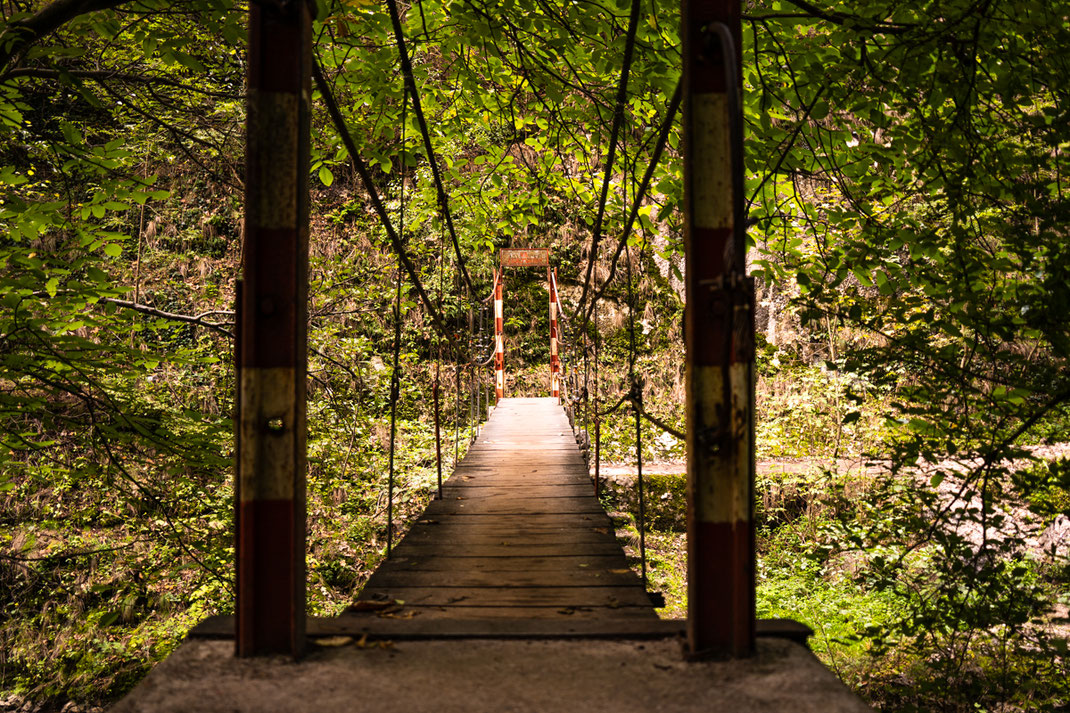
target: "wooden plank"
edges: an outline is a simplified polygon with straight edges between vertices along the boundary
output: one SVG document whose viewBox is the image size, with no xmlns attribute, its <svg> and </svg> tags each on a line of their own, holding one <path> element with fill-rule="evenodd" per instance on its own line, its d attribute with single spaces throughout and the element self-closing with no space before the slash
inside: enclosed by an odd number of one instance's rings
<svg viewBox="0 0 1070 713">
<path fill-rule="evenodd" d="M 564 508 L 583 508 L 585 512 L 604 512 L 598 500 L 592 496 L 584 494 L 564 494 L 556 496 L 532 497 L 523 497 L 523 491 L 484 488 L 471 488 L 461 502 L 452 497 L 433 501 L 428 507 L 440 509 L 459 509 L 454 503 L 463 502 L 469 507 L 476 506 L 487 506 L 510 507 L 520 511 L 545 512 L 564 512 Z"/>
<path fill-rule="evenodd" d="M 407 606 L 482 606 L 501 607 L 506 606 L 529 607 L 593 607 L 650 606 L 650 601 L 644 590 L 639 586 L 500 587 L 425 587 L 391 586 L 362 591 L 360 600 L 370 600 L 386 598 L 404 601 Z"/>
<path fill-rule="evenodd" d="M 344 615 L 330 619 L 313 619 L 309 625 L 310 635 L 321 636 L 344 635 L 378 637 L 397 640 L 428 638 L 523 638 L 528 639 L 551 638 L 620 638 L 643 639 L 678 637 L 683 635 L 687 623 L 681 620 L 666 620 L 627 613 L 617 618 L 607 618 L 603 612 L 574 612 L 569 616 L 552 609 L 540 617 L 517 617 L 514 609 L 488 609 L 460 612 L 457 619 L 420 615 L 405 619 L 391 619 L 353 615 Z"/>
<path fill-rule="evenodd" d="M 471 622 L 533 620 L 554 622 L 595 620 L 599 622 L 658 621 L 640 581 L 628 565 L 609 518 L 593 493 L 592 483 L 562 410 L 553 399 L 505 399 L 494 411 L 492 419 L 444 486 L 444 498 L 433 502 L 364 586 L 360 600 L 402 600 L 404 605 L 383 614 L 399 619 L 454 620 Z"/>
<path fill-rule="evenodd" d="M 573 546 L 558 544 L 508 545 L 471 545 L 465 547 L 464 554 L 468 556 L 513 558 L 518 557 L 537 557 L 558 554 L 613 555 L 622 553 L 622 547 L 615 541 L 594 543 L 578 543 Z M 394 550 L 395 556 L 404 557 L 436 556 L 443 552 L 443 548 L 432 544 L 407 544 L 404 539 Z"/>
<path fill-rule="evenodd" d="M 442 529 L 450 527 L 483 527 L 493 525 L 501 527 L 570 527 L 580 529 L 589 529 L 593 527 L 605 528 L 611 526 L 611 519 L 602 511 L 593 511 L 589 510 L 556 512 L 548 511 L 491 512 L 465 511 L 460 504 L 454 503 L 448 507 L 436 508 L 428 508 L 425 513 L 414 525 L 414 529 Z"/>
<path fill-rule="evenodd" d="M 516 587 L 558 587 L 625 586 L 642 588 L 638 576 L 629 568 L 623 567 L 618 569 L 606 570 L 571 569 L 566 571 L 525 571 L 493 572 L 473 570 L 443 570 L 377 571 L 374 579 L 374 588 L 387 589 L 394 587 Z"/>
<path fill-rule="evenodd" d="M 459 612 L 456 618 L 417 615 L 409 618 L 391 618 L 365 614 L 346 614 L 336 617 L 308 617 L 307 622 L 308 637 L 348 636 L 404 640 L 471 638 L 500 639 L 580 638 L 605 639 L 619 638 L 636 639 L 673 638 L 683 636 L 686 630 L 686 620 L 653 618 L 637 615 L 630 608 L 619 617 L 605 618 L 605 611 L 589 612 L 577 611 L 568 616 L 554 611 L 541 617 L 517 617 L 515 608 L 485 609 L 472 607 L 470 612 Z M 756 632 L 759 637 L 786 638 L 804 645 L 813 632 L 810 627 L 790 619 L 758 619 Z M 188 633 L 189 638 L 214 639 L 234 639 L 234 616 L 217 615 L 206 618 Z M 470 614 L 484 614 L 480 618 Z"/>
<path fill-rule="evenodd" d="M 472 606 L 406 606 L 398 614 L 402 616 L 411 616 L 415 619 L 426 621 L 437 619 L 466 620 L 509 619 L 537 619 L 570 622 L 574 620 L 596 620 L 606 622 L 608 627 L 613 622 L 631 619 L 646 620 L 657 620 L 657 615 L 650 606 L 623 606 L 616 608 L 599 607 L 545 606 L 514 607 Z"/>
<path fill-rule="evenodd" d="M 507 475 L 502 475 L 492 480 L 490 478 L 475 482 L 459 484 L 453 483 L 444 483 L 443 499 L 450 499 L 459 495 L 486 496 L 485 489 L 490 487 L 504 494 L 510 494 L 515 498 L 529 492 L 534 496 L 540 495 L 593 495 L 593 482 L 588 478 L 581 476 L 549 476 L 537 479 L 512 477 Z"/>
<path fill-rule="evenodd" d="M 599 533 L 570 530 L 538 532 L 530 531 L 509 533 L 508 531 L 472 531 L 466 528 L 438 535 L 424 532 L 409 532 L 404 541 L 413 546 L 432 546 L 444 550 L 459 548 L 497 547 L 504 552 L 539 547 L 553 547 L 566 552 L 573 546 L 598 546 L 606 544 L 603 535 Z"/>
<path fill-rule="evenodd" d="M 426 524 L 417 525 L 410 530 L 411 536 L 418 537 L 454 537 L 465 532 L 519 537 L 519 535 L 574 532 L 580 536 L 596 532 L 602 538 L 613 533 L 608 520 L 595 520 L 593 515 L 576 514 L 576 518 L 591 517 L 589 521 L 538 520 L 539 516 L 550 518 L 553 514 L 512 514 L 502 515 L 491 513 L 471 516 L 453 515 L 444 515 L 439 519 L 426 520 Z"/>
<path fill-rule="evenodd" d="M 473 501 L 447 501 L 447 505 L 427 509 L 417 524 L 442 517 L 477 518 L 510 517 L 562 515 L 569 515 L 592 518 L 585 523 L 596 522 L 600 527 L 613 522 L 601 508 L 577 503 L 568 503 L 556 508 L 553 502 L 539 501 L 527 504 L 530 509 L 523 509 L 525 504 L 511 501 L 495 499 L 487 502 Z"/>
<path fill-rule="evenodd" d="M 615 554 L 598 556 L 566 554 L 557 556 L 497 557 L 454 556 L 447 553 L 416 557 L 395 557 L 382 563 L 376 571 L 376 576 L 381 572 L 426 571 L 456 571 L 523 574 L 528 572 L 549 574 L 555 572 L 612 570 L 625 568 L 629 566 L 622 551 Z"/>
</svg>

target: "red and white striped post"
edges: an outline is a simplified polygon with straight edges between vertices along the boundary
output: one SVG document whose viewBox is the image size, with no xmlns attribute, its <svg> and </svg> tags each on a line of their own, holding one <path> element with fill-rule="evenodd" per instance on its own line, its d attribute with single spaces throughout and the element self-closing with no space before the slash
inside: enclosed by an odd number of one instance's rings
<svg viewBox="0 0 1070 713">
<path fill-rule="evenodd" d="M 311 19 L 306 2 L 294 0 L 280 3 L 250 3 L 243 285 L 239 305 L 236 489 L 236 555 L 237 561 L 236 652 L 239 656 L 302 653 L 305 636 L 305 518 L 307 310 L 309 126 L 311 59 Z"/>
<path fill-rule="evenodd" d="M 550 290 L 549 303 L 550 325 L 550 376 L 551 396 L 560 399 L 560 389 L 559 374 L 560 370 L 559 349 L 558 310 L 559 306 L 556 282 L 556 269 L 548 269 L 548 278 Z"/>
<path fill-rule="evenodd" d="M 495 347 L 494 361 L 495 365 L 495 385 L 496 405 L 504 396 L 504 356 L 503 301 L 503 281 L 504 271 L 500 267 L 495 275 L 494 292 Z"/>
<path fill-rule="evenodd" d="M 755 633 L 755 559 L 753 517 L 753 285 L 745 276 L 745 260 L 738 230 L 742 166 L 733 164 L 733 150 L 739 163 L 741 125 L 740 102 L 731 100 L 730 91 L 739 96 L 740 76 L 741 0 L 683 0 L 682 34 L 683 42 L 686 309 L 688 524 L 688 643 L 692 656 L 710 653 L 744 656 L 753 652 Z M 736 81 L 726 81 L 726 54 L 733 74 Z M 732 51 L 726 53 L 727 39 L 732 38 Z"/>
</svg>

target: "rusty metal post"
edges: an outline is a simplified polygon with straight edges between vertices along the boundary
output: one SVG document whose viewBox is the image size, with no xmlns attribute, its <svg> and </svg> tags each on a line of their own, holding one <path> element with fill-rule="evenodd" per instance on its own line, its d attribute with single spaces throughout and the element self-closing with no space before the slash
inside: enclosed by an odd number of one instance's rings
<svg viewBox="0 0 1070 713">
<path fill-rule="evenodd" d="M 558 307 L 558 296 L 556 282 L 556 270 L 548 269 L 548 278 L 550 289 L 549 303 L 550 323 L 550 376 L 551 396 L 560 400 L 560 392 L 559 373 L 560 369 L 559 352 Z"/>
<path fill-rule="evenodd" d="M 503 284 L 504 270 L 499 267 L 494 284 L 495 349 L 495 385 L 496 405 L 504 396 L 504 345 L 503 312 Z"/>
<path fill-rule="evenodd" d="M 437 475 L 437 490 L 436 499 L 442 499 L 442 467 L 440 413 L 440 401 L 439 394 L 440 390 L 439 365 L 437 362 L 432 389 L 433 397 L 435 440 L 436 467 Z"/>
<path fill-rule="evenodd" d="M 473 308 L 469 303 L 468 314 L 468 334 L 467 339 L 468 359 L 469 423 L 469 443 L 477 438 L 479 429 L 478 408 L 476 397 L 476 376 L 477 368 L 473 348 L 473 338 L 475 331 L 475 320 Z"/>
<path fill-rule="evenodd" d="M 309 110 L 311 64 L 311 20 L 306 2 L 286 0 L 279 3 L 250 3 L 244 260 L 238 373 L 239 452 L 237 458 L 237 557 L 236 652 L 239 656 L 282 653 L 297 656 L 303 652 L 305 633 L 305 522 L 307 313 Z"/>
<path fill-rule="evenodd" d="M 592 306 L 592 317 L 594 325 L 594 334 L 592 340 L 594 355 L 594 409 L 595 445 L 594 449 L 595 459 L 594 491 L 596 497 L 600 497 L 600 467 L 601 417 L 599 413 L 600 399 L 599 364 L 600 353 L 599 346 L 598 304 L 596 299 Z"/>
<path fill-rule="evenodd" d="M 743 234 L 740 90 L 740 0 L 683 0 L 682 34 L 683 42 L 685 227 L 688 520 L 688 643 L 692 656 L 711 654 L 745 656 L 753 652 L 755 632 L 755 557 L 753 519 L 753 284 L 746 278 Z"/>
</svg>

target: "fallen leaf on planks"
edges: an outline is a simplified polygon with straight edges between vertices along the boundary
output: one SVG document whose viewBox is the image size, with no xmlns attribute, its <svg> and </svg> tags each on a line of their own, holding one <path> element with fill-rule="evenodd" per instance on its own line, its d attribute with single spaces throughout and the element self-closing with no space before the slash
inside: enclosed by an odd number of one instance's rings
<svg viewBox="0 0 1070 713">
<path fill-rule="evenodd" d="M 349 611 L 354 612 L 372 612 L 381 611 L 404 603 L 397 600 L 391 599 L 386 599 L 381 601 L 363 600 L 359 600 L 350 605 Z"/>
<path fill-rule="evenodd" d="M 339 647 L 347 645 L 353 642 L 353 638 L 349 636 L 332 636 L 330 637 L 323 637 L 314 639 L 313 642 L 316 646 L 325 647 Z"/>
<path fill-rule="evenodd" d="M 378 616 L 385 619 L 410 619 L 419 615 L 420 611 L 410 610 L 406 611 L 394 610 L 381 612 Z"/>
<path fill-rule="evenodd" d="M 375 639 L 369 640 L 369 635 L 366 633 L 362 635 L 360 640 L 355 643 L 356 647 L 363 649 L 371 649 L 378 648 L 382 649 L 393 648 L 395 642 L 388 640 L 377 640 Z"/>
</svg>

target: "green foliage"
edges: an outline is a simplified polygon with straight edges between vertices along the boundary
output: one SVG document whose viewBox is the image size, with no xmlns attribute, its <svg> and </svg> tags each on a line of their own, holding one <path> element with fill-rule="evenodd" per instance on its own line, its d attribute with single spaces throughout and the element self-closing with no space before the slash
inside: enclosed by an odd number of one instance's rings
<svg viewBox="0 0 1070 713">
<path fill-rule="evenodd" d="M 826 458 L 857 457 L 875 451 L 884 435 L 884 417 L 887 401 L 860 376 L 791 362 L 784 366 L 775 355 L 761 369 L 756 388 L 756 436 L 758 457 L 822 457 Z"/>
<path fill-rule="evenodd" d="M 792 471 L 761 476 L 762 611 L 812 617 L 828 647 L 826 659 L 873 700 L 903 710 L 1065 704 L 1065 639 L 1050 634 L 1047 617 L 1065 575 L 1035 561 L 1013 506 L 1019 497 L 1045 522 L 1067 511 L 1066 463 L 1014 467 L 1032 445 L 1065 440 L 1070 416 L 1066 162 L 1068 29 L 1061 6 L 1036 1 L 793 3 L 763 0 L 745 6 L 744 67 L 751 265 L 780 338 L 759 341 L 758 446 L 763 457 L 849 458 L 889 464 L 849 478 Z M 244 6 L 198 0 L 180 5 L 152 2 L 83 13 L 39 37 L 17 30 L 38 7 L 5 16 L 0 31 L 0 581 L 9 593 L 0 621 L 5 687 L 33 696 L 101 700 L 120 694 L 199 617 L 230 608 L 230 308 L 240 252 Z M 423 282 L 459 333 L 487 293 L 497 247 L 551 246 L 567 307 L 579 293 L 604 165 L 625 34 L 625 4 L 420 2 L 402 17 L 415 78 L 475 294 L 463 295 L 413 106 L 403 102 L 390 16 L 377 4 L 319 2 L 315 50 Z M 318 99 L 314 96 L 309 416 L 310 609 L 323 614 L 339 611 L 383 553 L 395 262 Z M 572 374 L 591 367 L 597 337 L 598 403 L 573 404 L 583 426 L 631 390 L 630 370 L 641 376 L 644 408 L 674 428 L 682 429 L 680 131 L 673 129 L 629 246 L 612 279 L 605 252 L 595 257 L 600 309 L 586 335 L 576 317 L 563 340 Z M 454 384 L 471 379 L 416 307 L 407 280 L 403 288 L 397 471 L 399 520 L 418 512 L 434 479 L 429 396 L 440 358 L 447 453 L 461 454 L 474 425 Z M 678 5 L 644 6 L 602 233 L 617 237 L 679 76 Z M 517 392 L 540 392 L 545 374 L 546 308 L 541 274 L 510 273 L 509 358 Z M 680 612 L 679 478 L 651 476 L 654 571 Z M 603 458 L 632 459 L 637 445 L 633 415 L 625 402 L 601 421 Z M 683 443 L 644 422 L 643 460 L 680 458 Z"/>
<path fill-rule="evenodd" d="M 1070 459 L 1063 458 L 1057 460 L 1037 463 L 1031 467 L 1015 471 L 1011 475 L 1013 486 L 1027 498 L 1030 509 L 1048 522 L 1061 514 L 1070 516 Z"/>
<path fill-rule="evenodd" d="M 1007 496 L 1012 462 L 1027 455 L 1022 446 L 1066 440 L 1068 336 L 1064 271 L 1067 243 L 1062 226 L 1070 206 L 1063 186 L 1067 72 L 1060 58 L 1070 45 L 1070 35 L 1058 9 L 1037 2 L 985 3 L 852 3 L 840 17 L 776 12 L 776 2 L 756 7 L 748 29 L 746 66 L 751 211 L 759 277 L 789 296 L 801 342 L 822 340 L 825 358 L 863 381 L 855 424 L 873 423 L 859 453 L 888 462 L 859 495 L 840 491 L 829 506 L 837 524 L 821 544 L 823 561 L 852 558 L 857 585 L 897 596 L 897 609 L 870 637 L 876 654 L 891 646 L 917 663 L 900 672 L 921 690 L 901 699 L 905 708 L 960 710 L 1008 705 L 1058 705 L 1064 687 L 1051 686 L 1052 696 L 1017 695 L 1006 681 L 1037 658 L 1023 653 L 1040 646 L 1056 664 L 1042 675 L 1055 676 L 1066 663 L 1045 633 L 1054 598 L 1052 587 L 1036 574 L 1024 527 Z M 1056 491 L 1046 476 L 1017 478 L 1021 495 L 1042 510 Z M 813 399 L 800 403 L 821 425 L 826 408 L 809 409 Z M 799 428 L 785 439 L 805 437 Z"/>
</svg>

